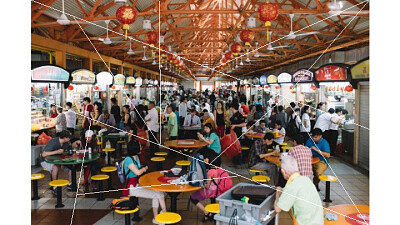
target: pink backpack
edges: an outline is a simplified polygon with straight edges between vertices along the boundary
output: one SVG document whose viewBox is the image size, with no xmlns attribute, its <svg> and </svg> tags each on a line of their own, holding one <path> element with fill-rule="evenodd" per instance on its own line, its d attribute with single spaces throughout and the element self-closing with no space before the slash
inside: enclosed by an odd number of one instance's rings
<svg viewBox="0 0 400 225">
<path fill-rule="evenodd" d="M 212 183 L 211 183 L 210 188 L 211 190 L 215 189 L 215 193 L 214 197 L 218 197 L 219 196 L 231 188 L 232 188 L 233 184 L 232 180 L 228 173 L 224 170 L 221 168 L 214 168 L 210 170 L 215 170 L 215 171 L 217 174 L 217 179 L 212 179 Z"/>
</svg>

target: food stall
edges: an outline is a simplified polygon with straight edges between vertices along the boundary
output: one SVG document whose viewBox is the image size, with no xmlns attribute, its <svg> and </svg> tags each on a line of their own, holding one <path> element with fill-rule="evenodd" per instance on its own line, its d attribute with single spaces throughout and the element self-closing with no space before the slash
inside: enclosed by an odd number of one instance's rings
<svg viewBox="0 0 400 225">
<path fill-rule="evenodd" d="M 267 83 L 269 86 L 269 98 L 273 99 L 273 102 L 276 103 L 283 104 L 285 103 L 283 99 L 284 98 L 280 96 L 281 94 L 280 87 L 278 83 L 277 82 L 277 77 L 274 75 L 269 75 L 267 78 Z"/>
<path fill-rule="evenodd" d="M 144 97 L 146 95 L 140 95 L 142 94 L 141 91 L 142 93 L 141 89 L 142 91 L 141 85 L 142 87 L 143 79 L 141 77 L 137 77 L 136 80 L 135 84 L 133 91 L 134 96 L 136 96 L 136 102 L 138 103 L 140 99 L 140 97 Z"/>
<path fill-rule="evenodd" d="M 96 75 L 96 80 L 97 82 L 94 88 L 92 102 L 94 102 L 98 101 L 102 103 L 104 109 L 109 109 L 109 101 L 110 97 L 108 96 L 108 92 L 110 87 L 113 83 L 113 77 L 109 72 L 103 71 L 105 72 L 101 72 Z"/>
<path fill-rule="evenodd" d="M 360 61 L 353 66 L 352 66 L 350 70 L 352 79 L 350 83 L 351 83 L 355 90 L 355 100 L 356 104 L 355 109 L 355 123 L 361 125 L 362 127 L 359 126 L 353 126 L 354 136 L 355 141 L 351 142 L 351 139 L 347 140 L 345 136 L 345 132 L 343 132 L 343 141 L 345 153 L 348 153 L 351 157 L 353 163 L 359 166 L 364 169 L 369 170 L 369 130 L 364 128 L 363 127 L 369 127 L 369 57 Z M 345 152 L 347 144 L 352 147 L 354 143 L 354 150 L 354 151 Z M 348 148 L 352 150 L 353 148 Z M 346 130 L 346 124 L 345 127 Z"/>
<path fill-rule="evenodd" d="M 125 82 L 125 76 L 122 74 L 116 74 L 113 78 L 113 84 L 110 90 L 110 99 L 112 98 L 116 98 L 119 105 L 121 108 L 124 104 L 125 106 L 126 99 L 127 95 L 126 97 L 127 92 L 124 88 Z"/>
<path fill-rule="evenodd" d="M 49 118 L 50 106 L 51 104 L 62 105 L 64 97 L 63 95 L 64 89 L 68 86 L 70 78 L 70 74 L 64 69 L 60 67 L 51 65 L 44 66 L 38 67 L 31 71 L 31 97 L 31 132 L 42 131 L 46 129 L 53 128 L 55 125 L 55 118 L 51 119 Z"/>
<path fill-rule="evenodd" d="M 296 101 L 306 103 L 310 102 L 314 104 L 320 102 L 318 98 L 318 93 L 317 89 L 319 85 L 315 83 L 314 79 L 314 75 L 313 71 L 306 69 L 298 69 L 292 76 L 292 81 L 293 85 L 296 89 Z"/>
<path fill-rule="evenodd" d="M 281 95 L 287 98 L 285 102 L 281 96 L 280 100 L 283 100 L 282 104 L 287 105 L 291 102 L 295 102 L 296 100 L 296 88 L 292 83 L 292 77 L 289 73 L 285 72 L 283 72 L 279 74 L 277 78 L 277 81 L 280 86 L 280 90 Z"/>
<path fill-rule="evenodd" d="M 88 97 L 93 100 L 93 88 L 96 81 L 96 77 L 94 73 L 91 71 L 84 69 L 79 69 L 74 71 L 71 75 L 72 79 L 71 84 L 66 90 L 66 102 L 70 102 L 74 105 L 82 104 L 82 100 L 84 97 Z"/>
</svg>

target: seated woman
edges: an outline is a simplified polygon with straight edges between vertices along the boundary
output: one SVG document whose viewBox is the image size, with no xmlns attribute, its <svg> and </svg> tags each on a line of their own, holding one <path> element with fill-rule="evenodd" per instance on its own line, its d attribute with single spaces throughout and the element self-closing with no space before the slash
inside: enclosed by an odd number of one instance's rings
<svg viewBox="0 0 400 225">
<path fill-rule="evenodd" d="M 205 211 L 205 206 L 200 202 L 206 199 L 210 199 L 211 203 L 215 203 L 215 198 L 219 196 L 231 188 L 233 184 L 232 180 L 227 171 L 221 168 L 221 161 L 216 160 L 213 164 L 215 166 L 208 166 L 207 177 L 207 181 L 205 185 L 205 189 L 202 189 L 195 192 L 190 196 L 190 201 L 200 209 L 205 215 L 202 221 L 203 223 L 212 219 L 212 214 Z M 213 155 L 208 151 L 204 156 L 204 161 L 207 163 L 211 163 Z"/>
<path fill-rule="evenodd" d="M 204 156 L 207 154 L 204 152 L 212 152 L 209 154 L 213 155 L 213 159 L 217 157 L 221 152 L 221 147 L 218 135 L 216 133 L 211 123 L 208 123 L 204 125 L 204 129 L 205 135 L 203 136 L 202 134 L 198 133 L 198 137 L 200 141 L 205 141 L 208 145 L 199 150 L 198 153 L 202 154 Z M 216 161 L 219 161 L 219 165 L 221 162 L 221 160 L 219 156 Z M 210 162 L 213 161 L 212 159 Z"/>
<path fill-rule="evenodd" d="M 125 195 L 129 194 L 129 195 L 137 197 L 152 199 L 152 205 L 154 218 L 158 214 L 158 210 L 160 204 L 161 207 L 161 212 L 167 212 L 166 207 L 165 200 L 163 192 L 154 191 L 146 188 L 141 187 L 138 181 L 139 176 L 143 174 L 147 171 L 148 167 L 146 166 L 142 166 L 140 162 L 138 154 L 140 153 L 140 147 L 139 142 L 133 139 L 128 143 L 127 150 L 127 157 L 125 158 L 123 167 L 126 174 L 126 180 L 124 189 L 130 188 L 128 193 L 128 190 L 124 190 L 123 193 Z M 153 220 L 153 224 L 158 224 L 154 219 Z"/>
</svg>

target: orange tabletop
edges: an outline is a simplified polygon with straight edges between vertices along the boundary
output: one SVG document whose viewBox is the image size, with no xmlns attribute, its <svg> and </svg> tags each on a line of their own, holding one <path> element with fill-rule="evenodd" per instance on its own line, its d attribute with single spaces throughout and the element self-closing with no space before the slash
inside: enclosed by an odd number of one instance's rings
<svg viewBox="0 0 400 225">
<path fill-rule="evenodd" d="M 324 209 L 324 215 L 328 212 L 337 215 L 338 219 L 339 220 L 333 221 L 324 220 L 324 225 L 355 225 L 357 224 L 364 225 L 366 221 L 368 225 L 369 223 L 369 206 L 367 205 L 356 205 L 361 214 L 361 216 L 355 207 L 354 205 L 338 205 L 329 207 Z"/>
<path fill-rule="evenodd" d="M 315 164 L 319 162 L 320 161 L 319 157 L 315 156 L 313 156 L 312 159 L 312 164 Z"/>
<path fill-rule="evenodd" d="M 195 187 L 188 184 L 183 185 L 179 185 L 171 184 L 169 185 L 166 183 L 159 181 L 158 178 L 163 175 L 160 171 L 156 171 L 154 172 L 148 173 L 144 175 L 139 178 L 139 184 L 144 187 L 152 190 L 164 192 L 187 192 L 196 191 L 201 189 L 201 187 Z"/>
<path fill-rule="evenodd" d="M 202 141 L 196 140 L 171 140 L 169 141 L 165 141 L 164 144 L 165 145 L 172 148 L 200 148 L 208 145 L 207 143 Z M 194 143 L 192 144 L 188 144 L 188 142 Z"/>
<path fill-rule="evenodd" d="M 245 136 L 251 138 L 259 139 L 263 139 L 265 135 L 266 134 L 261 133 L 257 133 L 249 134 L 251 133 L 246 133 Z"/>
<path fill-rule="evenodd" d="M 280 164 L 280 156 L 268 156 L 264 158 L 266 159 L 266 160 L 273 163 L 278 164 Z"/>
</svg>

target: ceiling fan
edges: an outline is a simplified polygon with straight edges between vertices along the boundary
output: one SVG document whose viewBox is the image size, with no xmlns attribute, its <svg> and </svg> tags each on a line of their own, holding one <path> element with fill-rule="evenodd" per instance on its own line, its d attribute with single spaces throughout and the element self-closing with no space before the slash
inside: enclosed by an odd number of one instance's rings
<svg viewBox="0 0 400 225">
<path fill-rule="evenodd" d="M 356 11 L 342 11 L 343 5 L 344 7 L 344 2 L 342 1 L 338 1 L 334 0 L 333 2 L 327 3 L 327 7 L 331 10 L 327 13 L 330 15 L 350 15 L 365 14 L 369 14 L 369 10 L 361 11 L 360 12 Z"/>
<path fill-rule="evenodd" d="M 310 35 L 314 34 L 318 34 L 319 33 L 318 31 L 314 31 L 310 32 L 300 33 L 296 32 L 296 34 L 294 33 L 293 28 L 293 20 L 294 14 L 289 14 L 291 25 L 291 29 L 288 35 L 279 35 L 281 36 L 285 36 L 285 39 L 292 40 L 290 39 L 295 39 L 296 37 Z"/>
<path fill-rule="evenodd" d="M 275 46 L 274 48 L 271 44 L 272 36 L 272 31 L 268 31 L 270 32 L 269 36 L 271 37 L 270 40 L 270 41 L 267 47 L 267 50 L 272 51 L 276 49 L 289 47 L 289 45 Z"/>
<path fill-rule="evenodd" d="M 103 22 L 105 22 L 107 27 L 106 32 L 106 38 L 102 39 L 104 38 L 98 38 L 98 40 L 103 42 L 104 44 L 108 45 L 112 43 L 113 43 L 109 37 L 108 34 L 108 25 L 110 21 L 111 20 L 106 20 Z"/>
<path fill-rule="evenodd" d="M 62 13 L 58 19 L 57 18 L 57 22 L 61 25 L 69 25 L 71 22 L 67 17 L 65 13 L 64 12 L 64 0 L 62 0 Z"/>
</svg>

